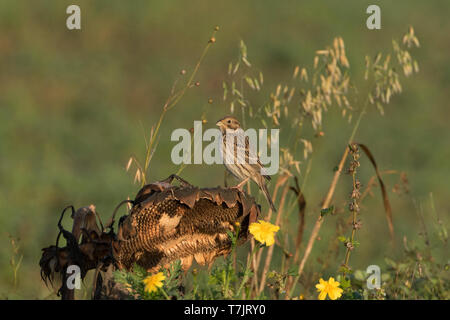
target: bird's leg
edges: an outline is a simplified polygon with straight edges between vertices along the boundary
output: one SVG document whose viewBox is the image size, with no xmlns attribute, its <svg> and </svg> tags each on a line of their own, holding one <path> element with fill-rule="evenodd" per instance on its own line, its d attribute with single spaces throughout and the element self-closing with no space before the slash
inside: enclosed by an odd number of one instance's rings
<svg viewBox="0 0 450 320">
<path fill-rule="evenodd" d="M 230 188 L 241 190 L 239 191 L 242 191 L 242 188 L 247 182 L 250 178 L 248 177 L 245 179 L 237 185 Z"/>
</svg>

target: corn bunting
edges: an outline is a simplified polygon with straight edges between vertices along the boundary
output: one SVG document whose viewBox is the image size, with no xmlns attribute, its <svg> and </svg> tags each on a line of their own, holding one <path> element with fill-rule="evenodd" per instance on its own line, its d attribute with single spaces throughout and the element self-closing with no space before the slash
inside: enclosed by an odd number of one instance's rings
<svg viewBox="0 0 450 320">
<path fill-rule="evenodd" d="M 227 116 L 216 123 L 222 134 L 222 143 L 221 148 L 222 156 L 226 169 L 234 176 L 242 181 L 235 187 L 240 189 L 250 178 L 252 180 L 259 186 L 273 211 L 277 211 L 272 201 L 266 185 L 266 180 L 270 181 L 270 176 L 261 174 L 261 170 L 263 167 L 254 149 L 250 147 L 248 136 L 245 135 L 243 129 L 241 129 L 239 121 L 235 118 L 230 116 Z M 226 142 L 228 137 L 229 143 Z"/>
</svg>

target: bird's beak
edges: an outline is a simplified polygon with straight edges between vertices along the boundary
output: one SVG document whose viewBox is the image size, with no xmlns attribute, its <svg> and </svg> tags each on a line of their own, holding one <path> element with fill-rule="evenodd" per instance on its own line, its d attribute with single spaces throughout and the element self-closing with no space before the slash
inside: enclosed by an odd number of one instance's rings
<svg viewBox="0 0 450 320">
<path fill-rule="evenodd" d="M 217 123 L 216 121 L 216 126 L 221 127 L 223 125 L 220 119 Z"/>
</svg>

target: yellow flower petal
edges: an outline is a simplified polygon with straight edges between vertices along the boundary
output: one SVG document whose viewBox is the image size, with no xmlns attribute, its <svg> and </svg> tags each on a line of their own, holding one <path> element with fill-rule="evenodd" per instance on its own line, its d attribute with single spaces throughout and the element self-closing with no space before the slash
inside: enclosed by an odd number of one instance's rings
<svg viewBox="0 0 450 320">
<path fill-rule="evenodd" d="M 319 281 L 319 282 L 320 283 L 315 286 L 318 290 L 319 291 L 321 291 L 325 289 L 325 285 L 326 285 L 325 281 L 321 278 Z"/>
<path fill-rule="evenodd" d="M 337 281 L 335 281 L 333 277 L 330 277 L 328 281 L 325 281 L 321 278 L 316 286 L 318 292 L 320 292 L 318 297 L 321 301 L 325 299 L 327 295 L 329 296 L 331 300 L 335 300 L 341 297 L 342 295 L 343 289 L 339 288 L 340 283 Z"/>
<path fill-rule="evenodd" d="M 340 288 L 335 288 L 335 289 L 330 291 L 328 294 L 331 300 L 335 300 L 342 296 L 342 294 L 343 290 Z"/>
<path fill-rule="evenodd" d="M 330 285 L 334 286 L 338 286 L 341 284 L 337 281 L 335 281 L 333 277 L 330 277 L 328 282 L 329 282 Z"/>
<path fill-rule="evenodd" d="M 320 291 L 319 297 L 318 295 L 319 300 L 324 300 L 326 299 L 326 295 L 327 295 L 326 291 L 322 291 L 321 293 Z"/>
<path fill-rule="evenodd" d="M 270 246 L 274 244 L 275 242 L 273 235 L 272 237 L 267 237 L 265 243 L 266 241 L 266 246 Z"/>
<path fill-rule="evenodd" d="M 279 230 L 279 226 L 274 225 L 268 222 L 261 220 L 257 221 L 259 222 L 252 223 L 249 227 L 249 232 L 254 236 L 255 240 L 263 244 L 266 244 L 266 246 L 270 246 L 274 244 L 275 243 L 274 234 Z"/>
<path fill-rule="evenodd" d="M 163 285 L 162 281 L 166 278 L 162 272 L 159 272 L 159 273 L 152 275 L 149 276 L 144 279 L 143 282 L 145 285 L 145 291 L 149 293 L 151 293 L 158 290 L 157 289 L 157 288 L 161 288 Z"/>
</svg>

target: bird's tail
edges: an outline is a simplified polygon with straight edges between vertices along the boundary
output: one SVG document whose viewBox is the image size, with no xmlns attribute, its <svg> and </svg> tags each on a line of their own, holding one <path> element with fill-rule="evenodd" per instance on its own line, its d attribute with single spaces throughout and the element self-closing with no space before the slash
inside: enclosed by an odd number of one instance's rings
<svg viewBox="0 0 450 320">
<path fill-rule="evenodd" d="M 262 178 L 260 182 L 261 183 L 258 183 L 260 187 L 263 192 L 263 193 L 271 208 L 274 212 L 277 212 L 277 210 L 272 200 L 268 190 L 264 179 Z"/>
</svg>

